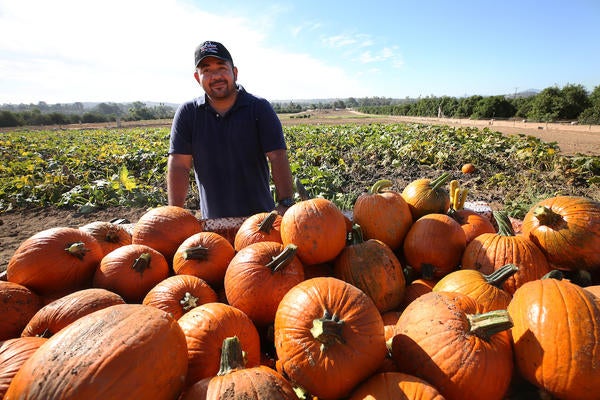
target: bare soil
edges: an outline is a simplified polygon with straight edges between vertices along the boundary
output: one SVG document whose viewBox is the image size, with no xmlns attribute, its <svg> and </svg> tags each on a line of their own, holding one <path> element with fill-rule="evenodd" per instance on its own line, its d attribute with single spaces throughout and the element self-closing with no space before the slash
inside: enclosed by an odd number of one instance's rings
<svg viewBox="0 0 600 400">
<path fill-rule="evenodd" d="M 282 116 L 282 124 L 287 125 L 310 124 L 361 124 L 411 122 L 457 126 L 471 126 L 481 128 L 487 127 L 493 130 L 512 135 L 515 134 L 530 135 L 548 142 L 556 142 L 563 153 L 568 155 L 581 154 L 599 156 L 600 152 L 600 126 L 584 126 L 565 124 L 551 124 L 516 121 L 483 121 L 424 118 L 369 116 L 349 111 L 323 111 L 311 112 L 309 118 L 296 118 L 302 115 Z M 37 232 L 54 227 L 79 227 L 94 221 L 109 221 L 122 217 L 134 224 L 147 210 L 142 208 L 112 208 L 100 210 L 85 214 L 81 214 L 75 211 L 48 207 L 49 208 L 5 212 L 0 214 L 0 275 L 5 270 L 12 255 L 23 241 Z M 74 129 L 115 128 L 114 122 L 113 125 L 101 124 L 83 124 L 61 128 Z M 151 126 L 170 126 L 170 120 L 139 122 L 136 125 Z M 120 126 L 130 126 L 134 123 L 124 124 Z"/>
</svg>

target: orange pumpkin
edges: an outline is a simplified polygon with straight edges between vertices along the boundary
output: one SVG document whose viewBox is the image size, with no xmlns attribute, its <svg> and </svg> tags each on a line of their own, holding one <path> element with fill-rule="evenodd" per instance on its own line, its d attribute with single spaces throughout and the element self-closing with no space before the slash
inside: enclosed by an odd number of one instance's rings
<svg viewBox="0 0 600 400">
<path fill-rule="evenodd" d="M 347 229 L 345 216 L 332 201 L 322 198 L 315 198 L 298 202 L 291 206 L 282 217 L 281 226 L 281 235 L 284 246 L 291 244 L 297 245 L 297 255 L 303 264 L 310 265 L 332 261 L 345 246 Z"/>
<path fill-rule="evenodd" d="M 515 236 L 510 220 L 505 212 L 494 211 L 494 215 L 498 224 L 499 228 L 497 233 L 484 233 L 472 240 L 467 246 L 462 257 L 462 269 L 476 269 L 483 274 L 488 275 L 507 264 L 515 264 L 519 270 L 505 281 L 502 288 L 512 295 L 516 289 L 526 282 L 540 278 L 551 270 L 547 260 L 543 253 L 531 240 L 524 236 Z"/>
<path fill-rule="evenodd" d="M 21 337 L 0 341 L 0 398 L 3 398 L 12 380 L 22 365 L 47 339 L 39 337 Z"/>
<path fill-rule="evenodd" d="M 203 304 L 217 301 L 217 293 L 203 280 L 195 276 L 189 275 L 175 275 L 167 278 L 157 284 L 147 293 L 142 302 L 143 304 L 152 306 L 167 312 L 177 320 L 186 312 L 194 308 Z"/>
<path fill-rule="evenodd" d="M 373 375 L 354 389 L 352 393 L 347 400 L 363 400 L 367 399 L 388 400 L 400 399 L 423 400 L 445 400 L 435 387 L 420 378 L 399 372 L 385 372 Z"/>
<path fill-rule="evenodd" d="M 512 336 L 516 365 L 521 376 L 531 383 L 542 389 L 555 398 L 585 400 L 597 399 L 600 392 L 600 332 L 600 304 L 594 296 L 582 288 L 565 280 L 546 278 L 525 283 L 516 290 L 510 303 L 508 309 L 513 321 Z"/>
<path fill-rule="evenodd" d="M 264 241 L 251 244 L 243 248 L 234 256 L 227 269 L 224 280 L 224 286 L 228 304 L 237 308 L 244 312 L 259 328 L 273 323 L 278 305 L 285 293 L 294 286 L 304 280 L 304 267 L 296 255 L 296 246 L 291 244 L 284 247 L 281 243 Z"/>
<path fill-rule="evenodd" d="M 572 196 L 557 196 L 540 201 L 530 209 L 523 219 L 522 231 L 524 236 L 532 240 L 543 252 L 554 267 L 562 269 L 595 271 L 600 269 L 600 202 L 588 198 Z"/>
<path fill-rule="evenodd" d="M 404 295 L 406 282 L 401 263 L 390 247 L 380 240 L 375 239 L 363 240 L 361 226 L 355 225 L 352 234 L 352 241 L 339 254 L 334 261 L 334 276 L 357 287 L 370 297 L 380 312 L 385 312 L 399 307 Z"/>
<path fill-rule="evenodd" d="M 248 316 L 239 309 L 223 303 L 206 303 L 190 310 L 179 319 L 178 323 L 185 335 L 188 351 L 188 372 L 186 383 L 190 385 L 204 378 L 215 376 L 219 372 L 221 345 L 227 337 L 237 336 L 246 355 L 246 367 L 254 367 L 260 365 L 261 356 L 260 345 L 260 339 L 258 331 Z"/>
<path fill-rule="evenodd" d="M 94 287 L 101 288 L 112 291 L 120 295 L 128 303 L 141 303 L 149 291 L 157 284 L 169 276 L 169 266 L 164 256 L 156 250 L 148 246 L 139 244 L 130 244 L 118 248 L 104 257 L 94 275 L 93 282 Z"/>
<path fill-rule="evenodd" d="M 403 244 L 403 250 L 406 263 L 425 279 L 439 279 L 454 270 L 459 264 L 466 246 L 466 237 L 460 225 L 446 214 L 430 213 L 415 221 L 408 232 Z"/>
<path fill-rule="evenodd" d="M 57 227 L 48 229 L 35 234 L 21 243 L 9 261 L 7 268 L 7 280 L 27 287 L 41 296 L 54 296 L 67 294 L 77 290 L 91 287 L 91 283 L 94 272 L 103 255 L 101 247 L 97 240 L 90 234 L 79 229 L 67 227 Z"/>
<path fill-rule="evenodd" d="M 507 264 L 487 276 L 478 271 L 467 269 L 463 269 L 452 272 L 439 280 L 431 291 L 442 292 L 456 292 L 468 295 L 479 303 L 482 307 L 483 312 L 501 309 L 506 309 L 511 300 L 512 296 L 501 288 L 506 279 L 516 273 L 519 269 L 513 264 Z"/>
<path fill-rule="evenodd" d="M 435 179 L 432 180 L 427 178 L 418 179 L 411 182 L 403 189 L 402 196 L 408 204 L 414 221 L 416 221 L 423 216 L 430 213 L 434 213 L 445 214 L 448 210 L 450 206 L 450 196 L 447 189 L 444 186 L 450 177 L 449 173 L 445 172 Z"/>
<path fill-rule="evenodd" d="M 445 398 L 451 400 L 490 399 L 503 399 L 508 389 L 513 373 L 513 355 L 508 331 L 512 326 L 508 313 L 504 310 L 497 310 L 485 313 L 477 302 L 465 294 L 453 292 L 433 292 L 423 295 L 411 303 L 403 312 L 396 325 L 396 334 L 392 340 L 392 355 L 400 371 L 423 379 L 438 389 Z"/>
<path fill-rule="evenodd" d="M 105 399 L 176 399 L 182 389 L 187 370 L 187 352 L 185 338 L 176 321 L 166 313 L 153 307 L 136 304 L 121 304 L 108 307 L 84 316 L 63 329 L 47 340 L 24 363 L 12 380 L 4 399 L 60 399 L 84 400 Z"/>
<path fill-rule="evenodd" d="M 244 221 L 236 233 L 234 240 L 234 247 L 235 251 L 238 251 L 250 244 L 264 241 L 281 242 L 280 226 L 282 217 L 275 211 L 258 213 L 247 218 Z"/>
<path fill-rule="evenodd" d="M 238 337 L 225 338 L 222 346 L 219 372 L 215 376 L 202 379 L 186 389 L 178 400 L 234 399 L 259 400 L 297 400 L 298 398 L 291 384 L 281 374 L 270 368 L 262 365 L 250 368 L 246 368 L 241 346 Z"/>
<path fill-rule="evenodd" d="M 219 288 L 223 286 L 223 281 L 227 267 L 234 256 L 235 252 L 233 245 L 224 237 L 218 233 L 205 231 L 194 234 L 184 240 L 178 248 L 173 258 L 173 271 L 177 274 L 183 274 L 192 275 L 202 279 L 214 288 Z"/>
<path fill-rule="evenodd" d="M 356 385 L 376 371 L 383 362 L 387 353 L 382 317 L 369 297 L 359 289 L 339 279 L 328 277 L 322 277 L 303 281 L 288 291 L 281 301 L 277 310 L 274 326 L 274 342 L 278 360 L 276 366 L 278 371 L 289 378 L 292 383 L 303 388 L 312 395 L 321 398 L 341 398 L 348 395 Z"/>
<path fill-rule="evenodd" d="M 12 339 L 21 336 L 22 331 L 29 321 L 42 306 L 42 299 L 26 287 L 12 282 L 0 281 L 0 304 L 2 304 L 2 316 L 0 319 L 0 340 Z"/>
<path fill-rule="evenodd" d="M 461 172 L 464 174 L 470 174 L 476 171 L 476 168 L 474 164 L 470 163 L 464 163 L 461 168 Z"/>
<path fill-rule="evenodd" d="M 151 209 L 142 215 L 134 227 L 132 234 L 132 243 L 146 245 L 162 253 L 168 263 L 171 263 L 173 256 L 183 241 L 194 234 L 202 231 L 202 225 L 200 221 L 187 210 L 180 207 L 172 206 L 161 206 Z"/>
<path fill-rule="evenodd" d="M 126 303 L 122 297 L 115 293 L 104 289 L 96 288 L 90 288 L 74 292 L 68 295 L 59 298 L 41 308 L 29 321 L 23 330 L 21 336 L 38 336 L 48 338 L 78 319 L 90 313 L 107 307 L 113 305 Z"/>
<path fill-rule="evenodd" d="M 412 281 L 406 288 L 404 297 L 400 307 L 400 309 L 404 309 L 413 301 L 417 298 L 426 293 L 431 292 L 438 280 L 431 280 L 419 278 Z"/>
<path fill-rule="evenodd" d="M 132 237 L 130 232 L 122 225 L 113 223 L 106 221 L 94 221 L 79 227 L 79 229 L 89 233 L 96 238 L 102 249 L 103 256 L 109 253 L 113 250 L 123 245 L 132 244 Z"/>
<path fill-rule="evenodd" d="M 378 239 L 387 245 L 393 250 L 399 249 L 413 221 L 411 212 L 406 202 L 400 193 L 388 189 L 393 183 L 388 180 L 379 180 L 371 188 L 368 193 L 361 194 L 357 199 L 353 207 L 353 219 L 356 224 L 360 225 L 365 239 Z"/>
</svg>

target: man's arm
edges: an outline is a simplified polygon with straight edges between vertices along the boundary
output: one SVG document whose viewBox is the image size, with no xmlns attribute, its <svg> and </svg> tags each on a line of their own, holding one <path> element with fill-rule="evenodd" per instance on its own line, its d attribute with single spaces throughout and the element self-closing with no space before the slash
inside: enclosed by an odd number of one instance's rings
<svg viewBox="0 0 600 400">
<path fill-rule="evenodd" d="M 271 172 L 276 191 L 276 196 L 277 200 L 294 197 L 294 188 L 292 176 L 286 149 L 279 149 L 266 153 L 266 154 L 271 166 Z"/>
<path fill-rule="evenodd" d="M 168 204 L 175 206 L 184 207 L 189 187 L 189 175 L 192 164 L 192 155 L 174 154 L 170 154 L 168 159 L 167 172 L 167 184 Z"/>
</svg>

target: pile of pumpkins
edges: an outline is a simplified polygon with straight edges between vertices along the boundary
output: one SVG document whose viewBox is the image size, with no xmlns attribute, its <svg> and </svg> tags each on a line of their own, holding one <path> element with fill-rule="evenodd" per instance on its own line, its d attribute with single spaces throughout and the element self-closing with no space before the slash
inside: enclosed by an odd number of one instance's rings
<svg viewBox="0 0 600 400">
<path fill-rule="evenodd" d="M 203 228 L 202 222 L 186 209 L 166 205 L 150 209 L 128 230 L 123 225 L 99 221 L 78 228 L 56 227 L 41 231 L 23 242 L 10 259 L 4 281 L 0 281 L 0 398 L 11 399 L 306 399 L 505 399 L 515 395 L 523 382 L 552 399 L 599 399 L 600 384 L 600 203 L 584 197 L 558 196 L 536 203 L 524 218 L 517 234 L 507 214 L 496 210 L 492 219 L 464 207 L 467 191 L 445 174 L 435 179 L 418 179 L 396 192 L 389 180 L 380 180 L 356 200 L 350 218 L 328 199 L 312 198 L 299 201 L 282 215 L 270 211 L 245 218 L 232 240 Z"/>
</svg>

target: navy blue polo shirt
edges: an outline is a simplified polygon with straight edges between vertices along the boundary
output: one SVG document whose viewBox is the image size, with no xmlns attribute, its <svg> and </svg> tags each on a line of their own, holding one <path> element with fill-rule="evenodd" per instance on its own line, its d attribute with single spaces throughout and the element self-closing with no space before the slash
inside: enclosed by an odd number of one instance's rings
<svg viewBox="0 0 600 400">
<path fill-rule="evenodd" d="M 200 207 L 203 218 L 244 217 L 274 209 L 275 205 L 270 188 L 270 174 L 268 162 L 265 153 L 279 149 L 286 149 L 281 122 L 268 101 L 250 94 L 238 85 L 238 94 L 235 104 L 224 116 L 219 115 L 210 105 L 203 96 L 180 105 L 174 117 L 171 132 L 169 154 L 184 154 L 193 156 L 193 165 L 200 196 Z"/>
</svg>

